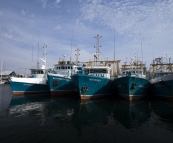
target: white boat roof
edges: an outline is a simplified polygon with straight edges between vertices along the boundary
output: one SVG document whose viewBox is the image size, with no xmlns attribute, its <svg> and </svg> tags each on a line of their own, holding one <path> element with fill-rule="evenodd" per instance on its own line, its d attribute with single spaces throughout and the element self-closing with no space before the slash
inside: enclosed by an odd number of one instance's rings
<svg viewBox="0 0 173 143">
<path fill-rule="evenodd" d="M 54 65 L 55 67 L 60 66 L 74 66 L 79 67 L 79 66 L 72 64 L 56 64 Z"/>
<path fill-rule="evenodd" d="M 83 67 L 83 69 L 112 69 L 110 67 L 106 66 L 95 66 L 91 67 Z"/>
<path fill-rule="evenodd" d="M 32 68 L 29 70 L 45 70 L 47 69 L 37 68 Z"/>
</svg>

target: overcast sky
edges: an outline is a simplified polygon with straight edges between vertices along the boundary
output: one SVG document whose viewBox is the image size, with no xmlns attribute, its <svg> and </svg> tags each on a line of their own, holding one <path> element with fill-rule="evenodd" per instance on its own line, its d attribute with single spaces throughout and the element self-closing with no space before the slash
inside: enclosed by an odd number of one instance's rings
<svg viewBox="0 0 173 143">
<path fill-rule="evenodd" d="M 43 57 L 43 45 L 47 44 L 47 66 L 52 67 L 66 53 L 66 60 L 70 60 L 70 55 L 72 56 L 72 60 L 76 61 L 75 53 L 75 49 L 79 48 L 80 52 L 79 61 L 88 61 L 93 59 L 93 54 L 97 51 L 94 47 L 96 44 L 96 38 L 94 38 L 97 34 L 101 34 L 100 43 L 101 47 L 100 49 L 104 56 L 104 57 L 100 57 L 103 61 L 105 57 L 113 61 L 114 55 L 114 46 L 115 48 L 115 57 L 117 60 L 121 60 L 121 64 L 130 60 L 130 56 L 135 58 L 135 56 L 142 60 L 141 48 L 143 52 L 143 61 L 149 66 L 153 59 L 153 57 L 165 57 L 165 62 L 168 61 L 165 56 L 171 57 L 173 62 L 173 0 L 95 0 L 0 0 L 0 60 L 3 59 L 4 69 L 7 70 L 13 70 L 17 72 L 23 72 L 23 68 L 31 68 L 31 66 L 36 66 L 38 58 Z"/>
</svg>

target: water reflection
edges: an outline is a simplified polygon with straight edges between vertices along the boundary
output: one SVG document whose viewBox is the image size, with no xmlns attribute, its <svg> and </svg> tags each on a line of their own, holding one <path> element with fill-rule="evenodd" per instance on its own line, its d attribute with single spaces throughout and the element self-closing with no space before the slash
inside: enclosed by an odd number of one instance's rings
<svg viewBox="0 0 173 143">
<path fill-rule="evenodd" d="M 49 106 L 49 113 L 52 119 L 57 125 L 62 126 L 66 124 L 67 123 L 71 122 L 73 125 L 73 123 L 75 119 L 77 114 L 78 114 L 80 105 L 80 101 L 77 99 L 59 99 L 55 100 L 51 100 Z"/>
<path fill-rule="evenodd" d="M 43 125 L 45 120 L 45 117 L 48 113 L 47 106 L 49 105 L 50 95 L 48 94 L 45 94 L 41 95 L 37 95 L 27 96 L 23 96 L 17 97 L 13 96 L 10 102 L 8 110 L 8 115 L 12 117 L 28 116 L 32 118 L 33 119 L 38 120 L 40 121 L 40 125 Z"/>
<path fill-rule="evenodd" d="M 173 131 L 173 102 L 158 100 L 153 100 L 151 103 L 152 110 L 151 114 L 151 118 L 150 120 L 153 125 L 162 127 L 167 129 Z"/>
<path fill-rule="evenodd" d="M 113 101 L 109 99 L 103 99 L 101 100 L 95 101 L 84 103 L 86 102 L 81 102 L 80 107 L 80 111 L 78 116 L 79 116 L 80 121 L 79 123 L 81 127 L 86 126 L 92 126 L 96 125 L 98 126 L 111 124 L 112 123 L 111 121 L 113 116 L 113 112 L 115 109 L 116 101 Z"/>
<path fill-rule="evenodd" d="M 164 102 L 159 100 L 144 100 L 134 101 L 130 102 L 125 100 L 119 99 L 104 99 L 93 101 L 89 101 L 85 102 L 78 99 L 71 99 L 67 98 L 57 99 L 49 98 L 42 96 L 33 96 L 31 97 L 24 97 L 12 98 L 8 110 L 8 115 L 11 119 L 11 123 L 8 119 L 8 124 L 13 124 L 14 128 L 10 130 L 12 132 L 11 135 L 15 132 L 20 135 L 23 135 L 23 140 L 28 139 L 27 141 L 38 142 L 33 140 L 36 138 L 40 141 L 45 141 L 44 137 L 51 139 L 51 142 L 110 142 L 130 142 L 130 138 L 134 141 L 143 141 L 147 142 L 157 137 L 166 139 L 170 138 L 170 134 L 172 133 L 173 125 L 173 103 Z M 171 133 L 169 134 L 163 132 L 162 127 L 167 131 L 168 129 Z M 28 138 L 27 133 L 34 135 L 32 139 Z M 145 138 L 145 136 L 149 136 L 149 138 Z M 25 134 L 22 133 L 25 129 Z M 16 129 L 17 126 L 20 129 Z M 6 127 L 8 130 L 10 129 Z"/>
<path fill-rule="evenodd" d="M 114 112 L 114 116 L 116 120 L 128 129 L 134 128 L 138 128 L 144 123 L 149 120 L 150 116 L 149 103 L 147 100 L 129 101 L 119 99 L 117 102 L 116 108 Z"/>
</svg>

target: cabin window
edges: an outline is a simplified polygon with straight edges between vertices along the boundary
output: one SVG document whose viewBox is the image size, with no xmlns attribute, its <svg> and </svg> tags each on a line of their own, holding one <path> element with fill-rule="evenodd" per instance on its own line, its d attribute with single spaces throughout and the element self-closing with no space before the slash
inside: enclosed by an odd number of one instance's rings
<svg viewBox="0 0 173 143">
<path fill-rule="evenodd" d="M 85 69 L 84 71 L 86 75 L 87 74 L 89 73 L 89 69 Z"/>
<path fill-rule="evenodd" d="M 87 69 L 84 69 L 85 72 L 94 73 L 108 73 L 108 70 L 104 69 L 89 69 L 91 70 Z M 82 70 L 81 66 L 80 69 L 81 70 Z M 78 68 L 78 70 L 79 70 L 79 69 Z"/>
<path fill-rule="evenodd" d="M 135 73 L 135 71 L 132 72 Z"/>
<path fill-rule="evenodd" d="M 125 74 L 125 72 L 122 73 Z"/>
<path fill-rule="evenodd" d="M 94 73 L 94 70 L 92 69 L 90 69 L 90 73 Z"/>
<path fill-rule="evenodd" d="M 68 68 L 69 69 L 70 69 L 69 65 Z"/>
<path fill-rule="evenodd" d="M 107 70 L 105 69 L 101 70 L 104 72 L 102 73 L 107 73 Z"/>
<path fill-rule="evenodd" d="M 31 73 L 33 74 L 37 74 L 35 70 L 32 70 Z"/>
<path fill-rule="evenodd" d="M 82 68 L 81 67 L 77 67 L 78 70 L 82 70 Z"/>
<path fill-rule="evenodd" d="M 98 73 L 98 70 L 96 69 L 95 68 L 94 73 Z"/>
</svg>

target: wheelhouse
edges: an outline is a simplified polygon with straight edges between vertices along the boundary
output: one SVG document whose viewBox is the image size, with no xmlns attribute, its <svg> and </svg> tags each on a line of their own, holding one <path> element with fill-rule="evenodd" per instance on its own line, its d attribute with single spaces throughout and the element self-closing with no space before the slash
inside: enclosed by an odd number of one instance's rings
<svg viewBox="0 0 173 143">
<path fill-rule="evenodd" d="M 88 75 L 98 76 L 103 77 L 110 78 L 111 72 L 111 68 L 109 67 L 84 67 L 83 69 L 85 74 Z"/>
</svg>

